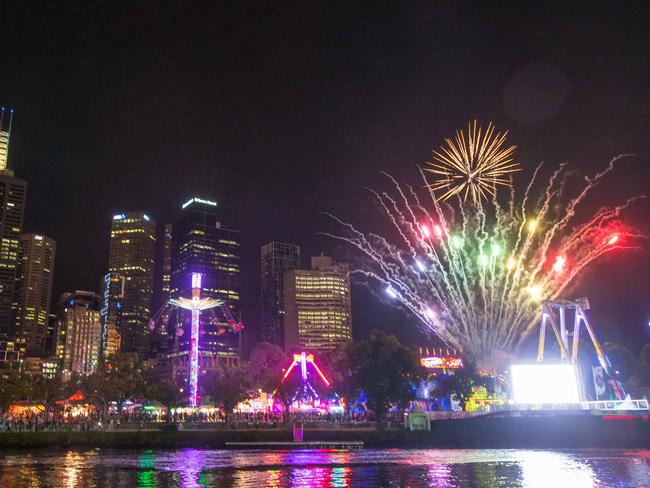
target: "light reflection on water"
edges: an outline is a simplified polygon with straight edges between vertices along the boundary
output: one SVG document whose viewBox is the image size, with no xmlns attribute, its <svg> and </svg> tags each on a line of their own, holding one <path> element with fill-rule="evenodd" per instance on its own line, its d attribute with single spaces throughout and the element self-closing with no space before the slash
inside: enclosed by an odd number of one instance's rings
<svg viewBox="0 0 650 488">
<path fill-rule="evenodd" d="M 193 488 L 209 486 L 264 487 L 432 486 L 450 488 L 495 487 L 545 488 L 630 487 L 650 486 L 650 451 L 598 450 L 565 451 L 517 450 L 429 450 L 365 449 L 353 451 L 319 450 L 289 451 L 235 451 L 200 449 L 166 450 L 97 450 L 88 451 L 62 450 L 15 451 L 6 453 L 0 458 L 0 487 L 47 487 L 174 487 Z"/>
</svg>

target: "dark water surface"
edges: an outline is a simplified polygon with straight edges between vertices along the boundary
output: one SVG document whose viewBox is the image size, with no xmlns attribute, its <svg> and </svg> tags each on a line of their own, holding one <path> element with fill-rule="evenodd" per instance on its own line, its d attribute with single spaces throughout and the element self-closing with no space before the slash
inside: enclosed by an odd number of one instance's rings
<svg viewBox="0 0 650 488">
<path fill-rule="evenodd" d="M 351 451 L 319 450 L 289 451 L 235 451 L 200 449 L 162 450 L 63 450 L 2 451 L 0 461 L 0 487 L 125 487 L 197 487 L 210 486 L 255 487 L 367 487 L 382 486 L 485 487 L 583 488 L 592 487 L 650 487 L 650 451 L 622 450 L 540 451 L 534 450 L 434 450 L 366 449 Z"/>
</svg>

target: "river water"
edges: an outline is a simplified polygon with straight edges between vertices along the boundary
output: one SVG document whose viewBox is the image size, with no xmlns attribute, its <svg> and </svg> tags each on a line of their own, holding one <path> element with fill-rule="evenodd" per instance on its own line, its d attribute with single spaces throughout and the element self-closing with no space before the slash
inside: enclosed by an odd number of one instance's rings
<svg viewBox="0 0 650 488">
<path fill-rule="evenodd" d="M 61 449 L 0 452 L 0 488 L 19 487 L 188 487 L 220 486 L 237 487 L 376 487 L 426 486 L 452 488 L 466 487 L 586 488 L 591 487 L 650 487 L 650 451 L 629 450 L 439 450 L 363 449 L 351 451 L 321 450 L 289 451 L 235 451 L 204 449 L 155 450 L 70 450 Z"/>
</svg>

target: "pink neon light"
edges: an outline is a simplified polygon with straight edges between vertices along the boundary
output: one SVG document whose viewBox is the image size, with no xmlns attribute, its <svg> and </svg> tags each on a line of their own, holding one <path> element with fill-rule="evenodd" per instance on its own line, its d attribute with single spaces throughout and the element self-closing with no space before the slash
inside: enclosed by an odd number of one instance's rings
<svg viewBox="0 0 650 488">
<path fill-rule="evenodd" d="M 192 298 L 191 323 L 189 366 L 190 385 L 189 398 L 190 407 L 196 407 L 198 398 L 198 357 L 199 341 L 200 311 L 198 307 L 200 299 L 201 277 L 201 273 L 192 273 L 191 281 L 193 290 Z"/>
<path fill-rule="evenodd" d="M 294 359 L 292 363 L 285 373 L 282 378 L 281 383 L 285 381 L 295 366 L 299 363 L 301 364 L 301 372 L 304 380 L 306 380 L 306 363 L 308 362 L 312 364 L 323 381 L 328 387 L 332 385 L 330 382 L 325 376 L 320 369 L 315 363 L 313 354 L 308 354 L 304 353 L 298 354 L 294 354 Z"/>
<path fill-rule="evenodd" d="M 189 394 L 190 406 L 196 407 L 197 403 L 198 379 L 198 349 L 199 327 L 199 310 L 193 307 L 192 312 L 190 350 L 190 356 L 189 360 L 190 364 L 190 392 Z"/>
<path fill-rule="evenodd" d="M 313 357 L 310 362 L 315 368 L 321 378 L 325 383 L 328 387 L 329 386 L 331 385 L 329 381 L 324 375 L 321 371 L 320 369 L 313 360 Z"/>
<path fill-rule="evenodd" d="M 281 381 L 282 382 L 284 382 L 290 373 L 297 363 L 295 359 L 294 360 L 291 365 L 287 370 L 284 375 Z"/>
</svg>

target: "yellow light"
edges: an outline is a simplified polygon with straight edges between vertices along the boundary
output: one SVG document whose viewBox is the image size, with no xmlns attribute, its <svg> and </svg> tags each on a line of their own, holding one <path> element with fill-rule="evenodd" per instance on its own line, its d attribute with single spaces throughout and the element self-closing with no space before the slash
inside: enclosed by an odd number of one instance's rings
<svg viewBox="0 0 650 488">
<path fill-rule="evenodd" d="M 528 231 L 532 233 L 533 232 L 536 230 L 538 222 L 537 219 L 531 219 L 528 223 Z"/>
<path fill-rule="evenodd" d="M 533 300 L 537 301 L 541 300 L 543 292 L 543 288 L 541 284 L 536 284 L 529 287 L 528 286 L 528 291 L 530 295 Z"/>
<path fill-rule="evenodd" d="M 506 267 L 509 271 L 510 270 L 514 269 L 516 265 L 516 261 L 513 257 L 509 257 L 509 258 L 506 263 Z"/>
</svg>

